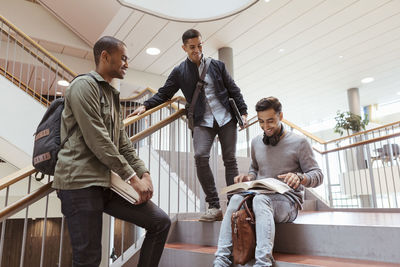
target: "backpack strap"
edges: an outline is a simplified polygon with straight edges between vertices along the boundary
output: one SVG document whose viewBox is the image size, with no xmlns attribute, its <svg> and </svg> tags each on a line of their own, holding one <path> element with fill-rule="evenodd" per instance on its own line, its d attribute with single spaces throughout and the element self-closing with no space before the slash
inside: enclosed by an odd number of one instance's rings
<svg viewBox="0 0 400 267">
<path fill-rule="evenodd" d="M 77 78 L 83 76 L 89 76 L 93 78 L 96 82 L 98 86 L 100 95 L 100 102 L 103 97 L 104 96 L 102 87 L 100 85 L 100 81 L 97 80 L 95 76 L 91 73 L 86 73 L 88 74 L 81 74 L 75 77 L 74 78 L 71 82 L 75 80 Z M 72 136 L 76 129 L 78 125 L 76 122 L 75 124 L 68 133 L 67 135 L 61 143 L 60 146 L 60 148 L 62 148 L 70 137 Z"/>
</svg>

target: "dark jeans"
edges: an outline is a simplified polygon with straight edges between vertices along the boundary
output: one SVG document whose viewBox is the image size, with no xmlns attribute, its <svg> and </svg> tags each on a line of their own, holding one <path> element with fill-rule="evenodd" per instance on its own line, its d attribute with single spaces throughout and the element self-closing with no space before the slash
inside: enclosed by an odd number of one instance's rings
<svg viewBox="0 0 400 267">
<path fill-rule="evenodd" d="M 222 156 L 225 168 L 225 176 L 226 184 L 229 185 L 233 184 L 234 177 L 238 175 L 238 170 L 235 152 L 236 154 L 237 131 L 236 120 L 232 120 L 228 123 L 220 128 L 214 120 L 214 127 L 210 128 L 201 126 L 194 127 L 193 134 L 193 140 L 197 173 L 201 185 L 206 196 L 206 201 L 209 205 L 210 208 L 218 208 L 220 207 L 218 195 L 215 184 L 214 178 L 209 164 L 210 152 L 215 136 L 218 135 L 222 151 Z"/>
<path fill-rule="evenodd" d="M 73 251 L 73 267 L 98 267 L 101 261 L 102 214 L 104 212 L 115 217 L 135 224 L 147 230 L 145 239 L 141 248 L 139 266 L 143 267 L 146 266 L 153 267 L 158 265 L 167 237 L 171 222 L 169 216 L 156 206 L 153 202 L 149 201 L 140 205 L 133 205 L 109 189 L 101 187 L 94 186 L 86 188 L 73 190 L 59 190 L 58 195 L 62 204 L 62 212 L 66 218 Z"/>
</svg>

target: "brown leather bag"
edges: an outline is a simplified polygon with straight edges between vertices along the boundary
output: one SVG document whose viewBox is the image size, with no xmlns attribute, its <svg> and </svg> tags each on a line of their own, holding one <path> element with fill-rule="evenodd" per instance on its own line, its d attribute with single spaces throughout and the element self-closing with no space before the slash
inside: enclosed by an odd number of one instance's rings
<svg viewBox="0 0 400 267">
<path fill-rule="evenodd" d="M 243 199 L 238 207 L 237 211 L 232 214 L 231 221 L 232 233 L 233 255 L 233 259 L 235 264 L 245 264 L 250 260 L 254 259 L 255 255 L 256 240 L 255 227 L 255 221 L 254 214 L 249 208 L 246 202 L 249 199 L 253 198 L 254 195 L 248 195 Z M 244 206 L 244 209 L 241 209 L 242 205 Z"/>
</svg>

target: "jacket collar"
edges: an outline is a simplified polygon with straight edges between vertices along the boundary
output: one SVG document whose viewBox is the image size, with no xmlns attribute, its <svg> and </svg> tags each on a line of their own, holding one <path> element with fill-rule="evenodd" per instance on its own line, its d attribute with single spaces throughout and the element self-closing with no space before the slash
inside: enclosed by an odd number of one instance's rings
<svg viewBox="0 0 400 267">
<path fill-rule="evenodd" d="M 110 84 L 106 81 L 104 79 L 100 74 L 93 70 L 91 71 L 90 72 L 95 78 L 98 82 L 102 83 L 106 83 L 111 89 L 113 93 L 113 94 L 117 95 L 121 93 Z"/>
</svg>

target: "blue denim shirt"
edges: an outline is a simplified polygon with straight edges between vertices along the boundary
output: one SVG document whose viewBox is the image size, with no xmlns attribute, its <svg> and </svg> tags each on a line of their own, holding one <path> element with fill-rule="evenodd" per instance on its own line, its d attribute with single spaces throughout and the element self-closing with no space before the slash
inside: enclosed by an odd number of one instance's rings
<svg viewBox="0 0 400 267">
<path fill-rule="evenodd" d="M 206 72 L 205 81 L 206 83 L 204 87 L 205 97 L 206 98 L 205 109 L 203 119 L 200 123 L 200 127 L 201 126 L 212 128 L 214 123 L 214 118 L 220 127 L 221 127 L 228 123 L 232 118 L 230 113 L 221 103 L 216 95 L 215 90 L 214 84 L 209 74 Z M 200 77 L 205 65 L 205 60 L 204 55 L 198 68 Z"/>
</svg>

